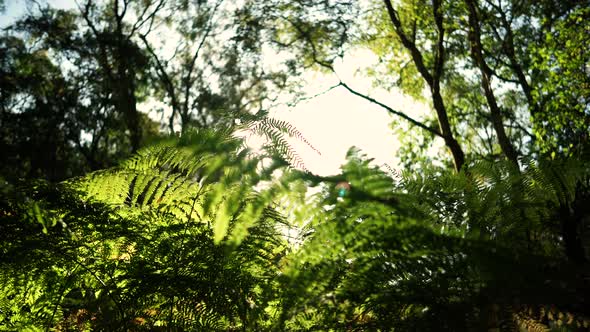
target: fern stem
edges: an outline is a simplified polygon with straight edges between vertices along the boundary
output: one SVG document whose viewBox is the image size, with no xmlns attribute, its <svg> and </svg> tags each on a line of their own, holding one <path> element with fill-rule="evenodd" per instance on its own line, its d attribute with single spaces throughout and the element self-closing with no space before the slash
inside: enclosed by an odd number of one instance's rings
<svg viewBox="0 0 590 332">
<path fill-rule="evenodd" d="M 120 303 L 114 297 L 111 293 L 110 289 L 108 288 L 106 284 L 94 271 L 84 264 L 76 259 L 71 257 L 68 255 L 64 253 L 59 253 L 63 256 L 67 258 L 76 263 L 93 276 L 104 288 L 105 289 L 108 296 L 114 303 L 119 311 L 121 315 L 121 318 L 124 319 L 125 315 L 125 313 Z"/>
<path fill-rule="evenodd" d="M 53 320 L 58 308 L 59 304 L 60 303 L 67 288 L 68 283 L 70 282 L 73 275 L 73 274 L 77 268 L 78 267 L 74 267 L 74 269 L 68 272 L 68 274 L 66 278 L 66 281 L 62 286 L 60 290 L 58 299 L 55 304 L 51 317 L 48 319 L 46 329 L 47 332 L 49 331 L 51 323 Z"/>
</svg>

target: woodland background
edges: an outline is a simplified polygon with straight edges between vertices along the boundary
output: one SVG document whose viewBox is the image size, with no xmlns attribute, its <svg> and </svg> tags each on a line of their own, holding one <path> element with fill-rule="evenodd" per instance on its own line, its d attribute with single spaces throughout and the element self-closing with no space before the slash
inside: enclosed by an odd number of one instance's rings
<svg viewBox="0 0 590 332">
<path fill-rule="evenodd" d="M 373 331 L 588 331 L 590 327 L 590 155 L 590 5 L 587 1 L 471 0 L 394 1 L 301 0 L 231 1 L 185 0 L 78 0 L 73 10 L 54 9 L 50 2 L 28 1 L 29 13 L 2 29 L 0 47 L 0 331 L 102 331 L 281 330 Z M 327 89 L 343 89 L 395 116 L 393 127 L 400 142 L 403 172 L 380 168 L 359 150 L 351 147 L 340 174 L 322 177 L 309 172 L 292 143 L 293 139 L 317 150 L 295 126 L 268 116 L 275 107 L 325 93 L 304 94 L 306 73 L 315 71 L 336 77 L 337 84 Z M 356 50 L 370 51 L 380 61 L 359 74 L 381 89 L 400 91 L 431 106 L 429 114 L 419 117 L 355 88 L 354 82 L 340 80 L 334 63 Z M 263 147 L 253 150 L 244 143 L 244 134 L 263 137 Z M 149 114 L 139 111 L 139 104 L 159 101 Z"/>
</svg>

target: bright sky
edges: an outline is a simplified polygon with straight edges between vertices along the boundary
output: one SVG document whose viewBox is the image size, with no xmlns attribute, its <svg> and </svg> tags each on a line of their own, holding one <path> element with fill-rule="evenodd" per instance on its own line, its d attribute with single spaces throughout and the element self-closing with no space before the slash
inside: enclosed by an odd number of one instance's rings
<svg viewBox="0 0 590 332">
<path fill-rule="evenodd" d="M 22 15 L 26 13 L 28 7 L 29 8 L 34 9 L 36 5 L 32 1 L 20 0 L 4 0 L 5 4 L 5 12 L 0 14 L 0 28 L 5 26 L 9 24 Z M 75 4 L 74 0 L 48 0 L 47 3 L 51 4 L 52 7 L 57 8 L 73 8 Z"/>
<path fill-rule="evenodd" d="M 324 175 L 339 173 L 339 166 L 344 162 L 346 153 L 351 146 L 358 147 L 379 165 L 386 163 L 396 169 L 399 163 L 395 156 L 399 144 L 391 128 L 391 123 L 400 119 L 390 114 L 384 109 L 350 93 L 341 86 L 324 94 L 303 102 L 292 108 L 282 108 L 275 110 L 270 115 L 288 122 L 300 130 L 309 142 L 323 154 L 321 156 L 302 144 L 296 146 L 308 169 L 317 174 Z M 357 91 L 367 94 L 395 109 L 415 117 L 428 111 L 428 107 L 398 92 L 389 92 L 372 88 L 370 80 L 360 74 L 354 75 L 360 65 L 366 66 L 376 61 L 370 53 L 359 51 L 348 56 L 334 65 L 340 79 Z M 311 94 L 323 91 L 339 82 L 335 75 L 315 74 L 306 89 Z"/>
<path fill-rule="evenodd" d="M 352 94 L 340 87 L 320 96 L 300 103 L 292 108 L 282 107 L 272 111 L 270 115 L 275 118 L 287 121 L 300 131 L 309 142 L 323 154 L 319 155 L 304 144 L 295 142 L 294 147 L 302 158 L 307 168 L 318 175 L 326 175 L 339 173 L 339 166 L 344 162 L 346 153 L 351 146 L 357 146 L 379 165 L 386 163 L 393 168 L 398 168 L 398 163 L 395 154 L 399 145 L 389 124 L 401 120 L 389 115 L 387 111 Z M 367 94 L 395 109 L 414 117 L 427 112 L 428 106 L 413 101 L 412 99 L 399 93 L 372 89 L 369 79 L 354 74 L 361 64 L 365 66 L 370 65 L 374 60 L 368 52 L 355 52 L 336 64 L 336 70 L 343 81 L 356 90 Z M 338 82 L 334 75 L 309 74 L 309 84 L 305 89 L 312 94 L 322 91 Z M 0 26 L 4 26 L 25 12 L 25 0 L 6 0 L 6 12 L 0 16 Z M 65 8 L 75 6 L 74 0 L 48 0 L 54 7 Z"/>
</svg>

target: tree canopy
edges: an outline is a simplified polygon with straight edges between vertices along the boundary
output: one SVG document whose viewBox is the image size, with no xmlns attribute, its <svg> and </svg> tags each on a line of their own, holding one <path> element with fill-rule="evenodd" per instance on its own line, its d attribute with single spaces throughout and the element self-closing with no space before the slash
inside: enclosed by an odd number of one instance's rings
<svg viewBox="0 0 590 332">
<path fill-rule="evenodd" d="M 294 331 L 590 331 L 590 149 L 588 137 L 590 130 L 590 5 L 581 1 L 471 0 L 365 0 L 281 0 L 232 2 L 220 0 L 79 0 L 68 10 L 35 0 L 27 13 L 3 29 L 0 46 L 0 331 Z M 310 172 L 293 144 L 293 139 L 320 153 L 297 127 L 268 115 L 286 101 L 301 100 L 310 71 L 338 82 L 315 96 L 339 88 L 393 115 L 392 131 L 403 144 L 398 153 L 403 171 L 377 165 L 358 148 L 351 147 L 338 175 L 319 176 Z M 359 78 L 380 91 L 399 91 L 431 106 L 425 115 L 397 108 L 339 76 L 338 61 L 358 50 L 370 51 L 377 62 L 359 65 Z M 261 136 L 262 148 L 248 147 L 243 135 Z"/>
</svg>

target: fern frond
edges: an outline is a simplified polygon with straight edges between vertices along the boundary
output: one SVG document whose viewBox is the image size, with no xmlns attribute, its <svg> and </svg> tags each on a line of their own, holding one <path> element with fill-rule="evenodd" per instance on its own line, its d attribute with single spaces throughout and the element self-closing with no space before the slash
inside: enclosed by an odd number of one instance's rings
<svg viewBox="0 0 590 332">
<path fill-rule="evenodd" d="M 304 142 L 307 146 L 320 155 L 322 153 L 312 145 L 304 136 L 301 132 L 288 122 L 268 117 L 265 117 L 257 123 L 251 128 L 252 131 L 267 136 L 276 135 L 276 131 L 278 131 L 288 135 L 290 137 L 292 137 Z"/>
<path fill-rule="evenodd" d="M 320 151 L 313 146 L 303 135 L 301 132 L 288 122 L 268 117 L 265 117 L 260 120 L 245 122 L 241 127 L 255 134 L 265 138 L 269 141 L 263 148 L 270 152 L 272 156 L 286 159 L 292 166 L 308 171 L 303 160 L 287 141 L 286 137 L 294 138 L 301 141 L 318 154 L 321 155 Z"/>
</svg>

